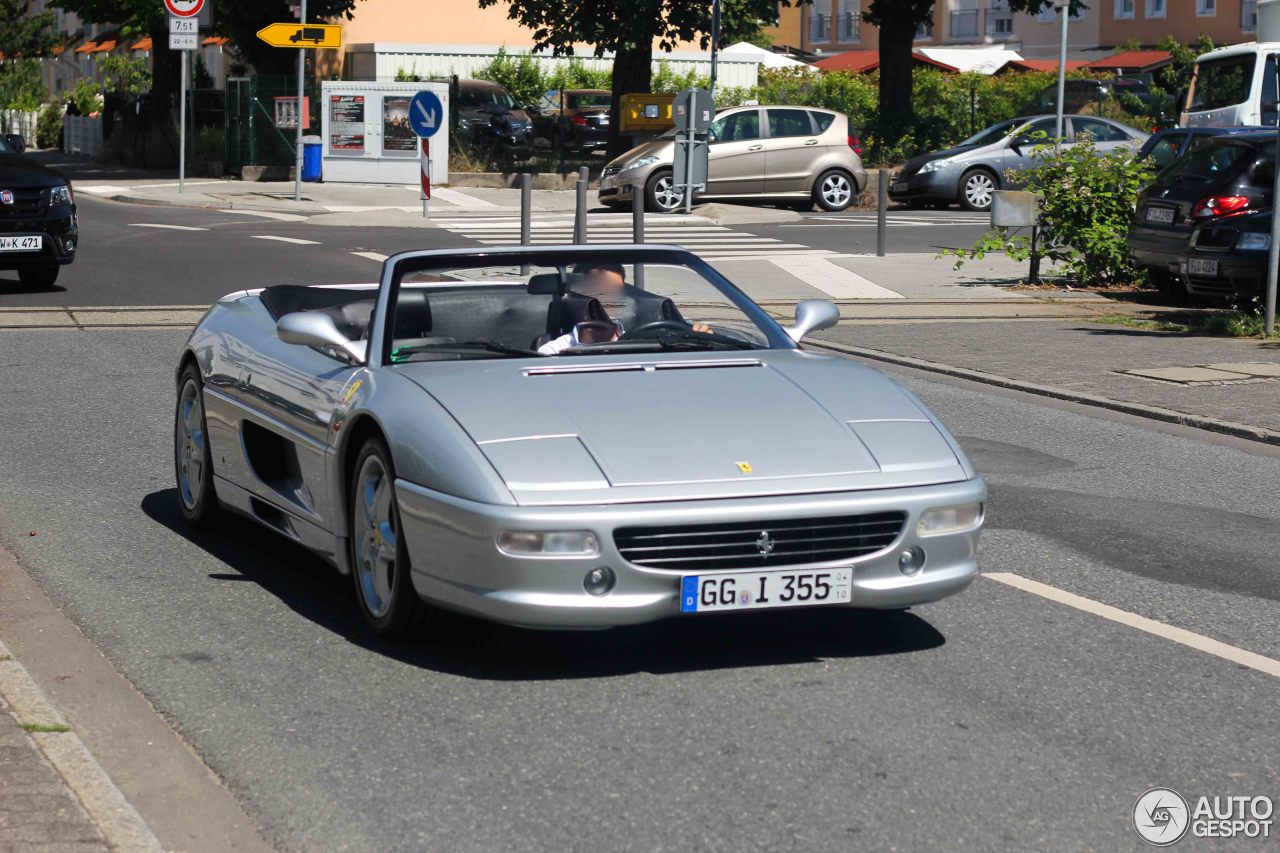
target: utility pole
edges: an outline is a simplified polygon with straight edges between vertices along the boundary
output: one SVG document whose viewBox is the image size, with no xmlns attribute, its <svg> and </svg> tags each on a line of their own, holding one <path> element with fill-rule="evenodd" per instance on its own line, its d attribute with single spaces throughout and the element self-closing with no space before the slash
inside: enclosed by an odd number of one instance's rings
<svg viewBox="0 0 1280 853">
<path fill-rule="evenodd" d="M 301 175 L 303 168 L 303 132 L 305 60 L 306 50 L 300 47 L 298 53 L 296 118 L 297 116 L 295 163 L 295 179 L 294 202 L 301 202 Z M 305 26 L 307 19 L 307 0 L 300 0 L 300 26 Z"/>
<path fill-rule="evenodd" d="M 1069 0 L 1055 0 L 1055 5 L 1061 17 L 1061 25 L 1056 110 L 1055 137 L 1055 144 L 1060 144 L 1063 138 L 1064 118 L 1065 79 L 1068 38 L 1068 23 L 1070 4 Z"/>
</svg>

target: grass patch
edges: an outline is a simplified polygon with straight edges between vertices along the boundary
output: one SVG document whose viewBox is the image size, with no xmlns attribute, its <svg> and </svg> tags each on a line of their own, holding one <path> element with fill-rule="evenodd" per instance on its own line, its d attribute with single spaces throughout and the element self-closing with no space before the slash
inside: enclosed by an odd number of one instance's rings
<svg viewBox="0 0 1280 853">
<path fill-rule="evenodd" d="M 1119 314 L 1107 314 L 1091 319 L 1090 322 L 1108 325 L 1115 325 L 1151 331 L 1176 332 L 1184 333 L 1191 330 L 1187 325 L 1163 320 L 1152 320 Z"/>
<path fill-rule="evenodd" d="M 1222 314 L 1208 317 L 1194 324 L 1193 330 L 1202 334 L 1236 337 L 1266 337 L 1264 319 L 1261 313 L 1238 310 L 1233 310 Z M 1273 332 L 1271 338 L 1280 337 L 1280 333 Z"/>
<path fill-rule="evenodd" d="M 70 732 L 71 728 L 67 725 L 59 724 L 25 723 L 19 724 L 27 733 L 63 733 Z"/>
</svg>

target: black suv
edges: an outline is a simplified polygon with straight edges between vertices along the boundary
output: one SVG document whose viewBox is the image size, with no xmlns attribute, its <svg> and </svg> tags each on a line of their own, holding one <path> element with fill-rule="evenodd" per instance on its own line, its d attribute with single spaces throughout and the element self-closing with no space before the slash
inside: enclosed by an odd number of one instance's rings
<svg viewBox="0 0 1280 853">
<path fill-rule="evenodd" d="M 1128 255 L 1131 263 L 1147 270 L 1153 283 L 1167 294 L 1179 294 L 1182 290 L 1183 264 L 1192 230 L 1220 218 L 1229 218 L 1271 208 L 1274 167 L 1275 135 L 1273 131 L 1247 132 L 1215 137 L 1199 146 L 1164 170 L 1139 194 L 1135 214 L 1127 238 Z"/>
<path fill-rule="evenodd" d="M 63 174 L 22 156 L 26 145 L 20 135 L 10 134 L 0 140 L 0 270 L 17 270 L 20 281 L 27 286 L 49 289 L 55 283 L 61 266 L 73 262 L 78 241 L 76 210 L 70 182 Z"/>
</svg>

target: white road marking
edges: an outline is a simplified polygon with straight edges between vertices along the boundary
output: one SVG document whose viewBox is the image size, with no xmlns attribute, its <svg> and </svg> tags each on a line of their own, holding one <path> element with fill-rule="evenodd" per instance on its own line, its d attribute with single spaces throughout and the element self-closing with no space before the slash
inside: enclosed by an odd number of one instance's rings
<svg viewBox="0 0 1280 853">
<path fill-rule="evenodd" d="M 75 187 L 75 192 L 87 192 L 95 194 L 104 194 L 126 192 L 130 190 L 130 187 L 125 187 L 110 185 L 85 186 L 78 183 Z"/>
<path fill-rule="evenodd" d="M 372 260 L 380 263 L 386 261 L 389 256 L 375 252 L 361 251 L 354 251 L 350 254 Z"/>
<path fill-rule="evenodd" d="M 447 204 L 451 204 L 459 207 L 476 208 L 496 208 L 500 206 L 490 202 L 452 189 L 432 187 L 432 201 L 437 199 Z"/>
<path fill-rule="evenodd" d="M 1191 631 L 1173 626 L 1108 605 L 1011 573 L 985 573 L 983 577 L 1145 632 L 1275 677 L 1280 677 L 1280 661 L 1245 650 Z"/>
<path fill-rule="evenodd" d="M 244 215 L 269 219 L 278 221 L 295 222 L 304 221 L 309 217 L 294 214 L 265 211 L 238 209 L 225 209 L 219 211 L 220 213 Z"/>
<path fill-rule="evenodd" d="M 250 235 L 255 239 L 259 239 L 276 241 L 300 245 L 320 245 L 319 241 L 281 236 L 269 235 Z"/>
<path fill-rule="evenodd" d="M 770 259 L 771 263 L 812 287 L 837 298 L 881 298 L 898 299 L 905 298 L 902 294 L 880 286 L 853 272 L 835 264 L 823 257 L 807 257 L 785 256 Z"/>
<path fill-rule="evenodd" d="M 130 227 L 138 227 L 164 229 L 187 231 L 206 231 L 210 229 L 203 227 L 187 226 L 170 224 L 152 223 L 130 223 Z"/>
</svg>

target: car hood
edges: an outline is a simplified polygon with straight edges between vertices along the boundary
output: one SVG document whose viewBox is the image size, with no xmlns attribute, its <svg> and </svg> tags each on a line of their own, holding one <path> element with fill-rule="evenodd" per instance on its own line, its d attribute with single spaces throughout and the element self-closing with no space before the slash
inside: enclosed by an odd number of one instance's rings
<svg viewBox="0 0 1280 853">
<path fill-rule="evenodd" d="M 17 155 L 0 154 L 0 188 L 5 189 L 23 187 L 28 188 L 41 188 L 65 184 L 69 181 L 61 172 L 43 165 L 31 159 Z"/>
<path fill-rule="evenodd" d="M 768 353 L 665 355 L 623 360 L 618 358 L 416 363 L 397 367 L 440 402 L 468 433 L 521 504 L 581 503 L 715 498 L 915 486 L 969 479 L 973 473 L 955 444 L 910 394 L 882 374 L 844 359 L 800 351 L 772 351 Z"/>
<path fill-rule="evenodd" d="M 645 156 L 657 156 L 669 162 L 674 159 L 674 141 L 670 139 L 655 139 L 633 148 L 611 161 L 608 165 L 621 167 L 630 161 Z"/>
<path fill-rule="evenodd" d="M 927 163 L 933 161 L 947 158 L 978 149 L 981 146 L 970 145 L 951 148 L 919 156 L 907 161 L 902 168 L 905 173 L 913 173 L 917 171 Z"/>
</svg>

